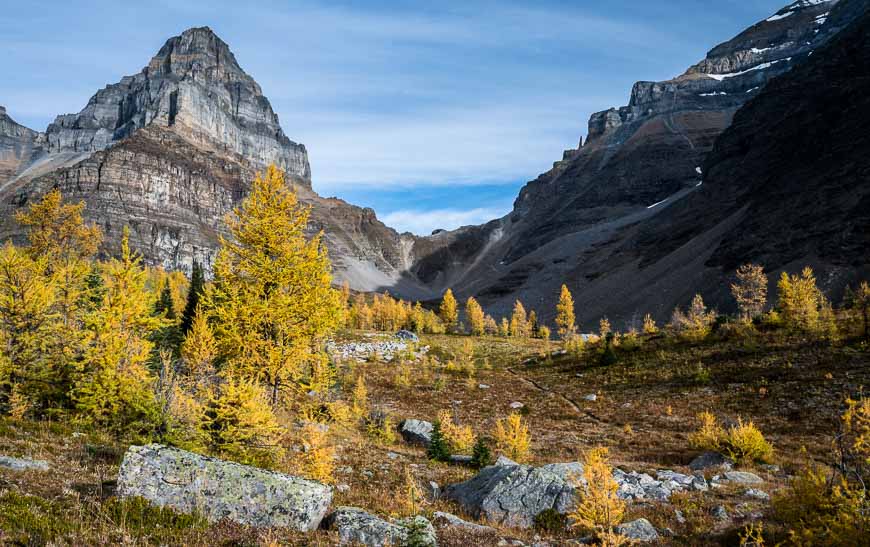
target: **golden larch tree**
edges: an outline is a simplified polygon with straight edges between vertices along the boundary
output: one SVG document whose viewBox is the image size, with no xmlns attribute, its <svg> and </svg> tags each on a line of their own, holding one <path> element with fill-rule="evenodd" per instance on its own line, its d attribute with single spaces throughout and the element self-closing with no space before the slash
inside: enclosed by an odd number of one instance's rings
<svg viewBox="0 0 870 547">
<path fill-rule="evenodd" d="M 594 533 L 604 545 L 619 545 L 625 543 L 625 539 L 615 535 L 611 530 L 620 523 L 625 512 L 626 502 L 618 497 L 619 485 L 612 476 L 613 470 L 607 460 L 608 452 L 606 448 L 601 447 L 592 449 L 587 453 L 583 463 L 583 484 L 578 484 L 579 499 L 576 508 L 568 515 L 572 525 Z"/>
<path fill-rule="evenodd" d="M 529 335 L 529 326 L 526 311 L 521 301 L 516 300 L 514 306 L 510 321 L 510 335 L 514 337 L 523 338 L 527 338 Z"/>
<path fill-rule="evenodd" d="M 443 296 L 439 311 L 440 317 L 445 326 L 448 331 L 454 330 L 457 324 L 458 318 L 458 311 L 457 302 L 452 291 L 449 287 L 445 292 Z"/>
<path fill-rule="evenodd" d="M 82 360 L 82 371 L 73 392 L 81 421 L 106 426 L 119 431 L 149 433 L 158 418 L 153 386 L 155 378 L 147 365 L 153 346 L 149 336 L 166 323 L 163 319 L 152 315 L 153 296 L 145 290 L 146 274 L 140 263 L 140 257 L 133 253 L 129 246 L 129 230 L 125 227 L 121 243 L 121 256 L 108 262 L 104 268 L 105 293 L 99 307 L 88 319 L 89 343 Z"/>
<path fill-rule="evenodd" d="M 250 194 L 227 220 L 231 238 L 221 240 L 221 248 L 214 264 L 214 281 L 206 290 L 203 300 L 225 366 L 244 378 L 254 378 L 268 386 L 269 400 L 275 406 L 284 395 L 294 398 L 298 380 L 306 375 L 312 363 L 316 361 L 319 341 L 336 327 L 341 317 L 340 293 L 331 287 L 331 265 L 320 233 L 310 238 L 305 233 L 311 209 L 300 204 L 296 194 L 285 181 L 284 173 L 272 164 L 265 173 L 257 175 Z"/>
<path fill-rule="evenodd" d="M 755 264 L 744 264 L 737 269 L 736 274 L 737 281 L 731 285 L 731 292 L 737 303 L 741 319 L 745 321 L 749 321 L 763 313 L 766 304 L 768 279 L 764 272 L 763 267 Z"/>
<path fill-rule="evenodd" d="M 575 331 L 575 319 L 574 300 L 567 286 L 563 284 L 561 290 L 559 301 L 556 308 L 556 316 L 555 321 L 557 328 L 557 333 L 561 338 L 566 339 L 573 335 Z"/>
<path fill-rule="evenodd" d="M 469 297 L 466 303 L 466 314 L 471 334 L 475 336 L 481 336 L 485 333 L 484 317 L 485 317 L 483 309 L 474 297 Z"/>
</svg>

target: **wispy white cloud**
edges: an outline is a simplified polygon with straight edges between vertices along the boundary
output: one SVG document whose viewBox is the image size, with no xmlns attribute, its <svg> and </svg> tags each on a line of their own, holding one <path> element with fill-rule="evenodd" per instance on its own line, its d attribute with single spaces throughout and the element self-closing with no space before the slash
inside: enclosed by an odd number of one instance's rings
<svg viewBox="0 0 870 547">
<path fill-rule="evenodd" d="M 381 221 L 401 232 L 409 232 L 419 235 L 427 235 L 437 229 L 452 230 L 464 226 L 481 224 L 502 216 L 507 213 L 509 209 L 487 208 L 475 208 L 466 210 L 449 208 L 430 210 L 408 209 L 394 211 L 382 216 Z"/>
<path fill-rule="evenodd" d="M 14 2 L 0 20 L 0 51 L 4 51 L 4 72 L 15 76 L 0 80 L 0 101 L 23 123 L 40 130 L 57 114 L 78 111 L 98 88 L 138 71 L 168 38 L 192 26 L 209 25 L 229 44 L 243 68 L 262 85 L 290 138 L 308 146 L 316 189 L 325 194 L 361 193 L 395 195 L 413 188 L 512 183 L 501 200 L 506 208 L 477 208 L 470 195 L 457 191 L 450 201 L 413 201 L 413 219 L 401 204 L 398 211 L 378 210 L 388 220 L 420 232 L 498 217 L 508 209 L 517 181 L 532 179 L 559 158 L 563 149 L 575 146 L 592 112 L 625 103 L 634 80 L 669 78 L 701 58 L 708 48 L 769 13 L 786 0 L 725 1 L 717 10 L 692 0 L 657 3 L 616 0 L 600 3 L 517 0 L 466 2 L 456 0 L 428 3 L 376 0 L 360 3 L 301 0 L 261 0 L 255 7 L 230 0 L 200 0 L 115 3 L 109 0 Z M 420 211 L 437 209 L 427 220 Z"/>
</svg>

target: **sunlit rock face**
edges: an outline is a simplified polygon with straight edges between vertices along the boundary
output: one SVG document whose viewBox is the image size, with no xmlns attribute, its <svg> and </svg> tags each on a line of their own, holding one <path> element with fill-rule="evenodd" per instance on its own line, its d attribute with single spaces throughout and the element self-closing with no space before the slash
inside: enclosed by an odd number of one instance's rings
<svg viewBox="0 0 870 547">
<path fill-rule="evenodd" d="M 150 124 L 173 126 L 189 141 L 217 152 L 226 151 L 241 155 L 253 163 L 262 166 L 274 163 L 309 186 L 311 176 L 305 146 L 289 141 L 280 127 L 277 116 L 256 82 L 240 68 L 228 46 L 207 27 L 189 29 L 179 36 L 170 38 L 140 73 L 130 76 L 97 92 L 81 112 L 59 116 L 46 130 L 48 152 L 101 150 Z"/>
</svg>

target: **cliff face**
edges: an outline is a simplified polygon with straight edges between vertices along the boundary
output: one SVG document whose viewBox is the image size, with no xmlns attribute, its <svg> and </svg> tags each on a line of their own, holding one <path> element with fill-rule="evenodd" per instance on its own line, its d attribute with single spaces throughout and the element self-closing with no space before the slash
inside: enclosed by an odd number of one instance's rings
<svg viewBox="0 0 870 547">
<path fill-rule="evenodd" d="M 81 112 L 59 116 L 45 131 L 49 153 L 66 151 L 89 152 L 101 150 L 131 135 L 138 129 L 153 124 L 173 127 L 190 142 L 219 153 L 225 152 L 239 154 L 257 165 L 263 166 L 274 163 L 309 187 L 311 177 L 305 146 L 292 142 L 285 136 L 271 107 L 257 83 L 240 68 L 228 46 L 207 27 L 188 29 L 182 35 L 169 39 L 143 70 L 97 92 Z"/>
<path fill-rule="evenodd" d="M 707 233 L 710 241 L 678 260 L 665 250 L 656 253 L 657 244 L 645 245 L 663 236 L 644 236 L 652 222 L 705 187 L 705 161 L 739 109 L 763 93 L 768 84 L 806 62 L 845 27 L 867 10 L 867 0 L 799 0 L 712 49 L 704 59 L 676 78 L 661 82 L 639 82 L 633 86 L 629 105 L 592 114 L 586 141 L 578 149 L 567 151 L 551 170 L 524 186 L 510 214 L 486 225 L 440 235 L 444 244 L 417 262 L 413 270 L 425 281 L 450 285 L 461 295 L 477 294 L 492 313 L 508 313 L 515 299 L 520 298 L 546 318 L 551 314 L 561 282 L 566 282 L 574 293 L 581 321 L 596 321 L 605 314 L 620 322 L 649 311 L 665 319 L 675 305 L 685 305 L 697 289 L 713 287 L 721 282 L 723 273 L 706 265 L 715 235 Z M 670 251 L 676 251 L 687 235 L 699 233 L 688 222 L 669 222 Z M 686 209 L 687 215 L 710 216 L 709 210 Z M 750 257 L 746 247 L 727 260 L 730 268 L 737 256 Z M 726 295 L 710 294 L 714 301 L 726 303 Z M 728 183 L 739 188 L 744 182 L 735 176 Z M 789 246 L 788 238 L 783 238 L 769 245 Z M 639 298 L 620 289 L 629 285 Z M 779 267 L 780 261 L 771 259 L 771 267 Z"/>
<path fill-rule="evenodd" d="M 358 290 L 375 290 L 393 286 L 408 294 L 420 294 L 426 291 L 402 273 L 410 266 L 411 235 L 400 235 L 378 221 L 372 210 L 358 208 L 340 200 L 320 198 L 312 189 L 306 148 L 287 139 L 258 84 L 240 68 L 228 46 L 207 28 L 194 28 L 168 40 L 143 70 L 97 92 L 80 113 L 60 116 L 41 134 L 14 123 L 2 111 L 0 121 L 0 238 L 23 241 L 23 233 L 14 221 L 14 213 L 56 185 L 67 199 L 86 202 L 85 217 L 101 226 L 106 235 L 105 252 L 116 250 L 123 225 L 131 226 L 131 244 L 142 253 L 148 263 L 189 271 L 194 260 L 211 266 L 222 234 L 226 235 L 224 219 L 248 192 L 255 173 L 273 162 L 287 172 L 302 201 L 312 207 L 311 233 L 323 230 L 339 281 L 347 280 Z"/>
<path fill-rule="evenodd" d="M 15 122 L 7 113 L 5 107 L 0 106 L 0 182 L 10 179 L 18 174 L 22 167 L 27 164 L 34 155 L 39 153 L 42 142 L 42 138 L 40 134 Z"/>
</svg>

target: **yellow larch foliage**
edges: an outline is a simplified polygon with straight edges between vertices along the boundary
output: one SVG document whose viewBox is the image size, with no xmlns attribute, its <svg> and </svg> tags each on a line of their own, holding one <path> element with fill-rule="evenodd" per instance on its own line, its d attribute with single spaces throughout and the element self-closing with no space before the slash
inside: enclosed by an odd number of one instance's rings
<svg viewBox="0 0 870 547">
<path fill-rule="evenodd" d="M 214 363 L 217 356 L 217 344 L 204 312 L 199 305 L 190 330 L 181 345 L 181 355 L 185 368 L 186 375 L 190 379 L 191 389 L 195 390 L 206 384 L 211 383 L 216 371 Z"/>
<path fill-rule="evenodd" d="M 301 434 L 305 450 L 302 457 L 303 474 L 308 478 L 328 484 L 335 483 L 334 471 L 335 467 L 335 449 L 329 442 L 327 433 L 323 425 L 314 423 L 307 423 L 303 428 Z"/>
<path fill-rule="evenodd" d="M 694 448 L 704 450 L 712 450 L 714 451 L 719 449 L 721 440 L 724 436 L 725 432 L 715 415 L 708 411 L 704 411 L 697 415 L 700 423 L 699 429 L 689 435 L 689 444 Z"/>
<path fill-rule="evenodd" d="M 84 328 L 85 320 L 93 301 L 97 299 L 88 283 L 93 268 L 91 261 L 103 237 L 98 227 L 86 224 L 83 218 L 84 203 L 65 204 L 59 191 L 55 189 L 45 194 L 42 199 L 29 205 L 28 209 L 16 214 L 16 220 L 27 229 L 29 245 L 22 251 L 32 258 L 30 280 L 18 287 L 22 297 L 34 289 L 34 283 L 42 286 L 47 294 L 52 293 L 51 307 L 45 309 L 41 319 L 32 315 L 32 321 L 55 324 L 52 334 L 40 342 L 42 357 L 49 362 L 47 367 L 34 362 L 45 374 L 50 374 L 52 380 L 41 387 L 34 385 L 22 388 L 38 413 L 45 408 L 47 401 L 51 398 L 51 407 L 69 407 L 69 393 L 88 335 Z M 14 268 L 6 272 L 6 281 L 14 272 Z M 25 377 L 33 373 L 32 367 L 29 372 L 20 371 Z M 36 279 L 40 272 L 44 279 Z M 19 268 L 17 275 L 25 273 Z"/>
<path fill-rule="evenodd" d="M 612 528 L 620 523 L 625 512 L 626 502 L 617 496 L 619 485 L 612 476 L 613 470 L 608 461 L 608 449 L 601 447 L 588 450 L 583 463 L 583 476 L 585 483 L 578 486 L 579 499 L 575 509 L 568 515 L 572 525 L 596 534 L 610 532 Z"/>
<path fill-rule="evenodd" d="M 216 454 L 238 462 L 266 467 L 274 466 L 283 456 L 284 451 L 281 441 L 282 431 L 278 423 L 266 392 L 256 379 L 226 375 L 217 391 L 206 404 L 202 427 L 208 439 L 209 448 Z"/>
<path fill-rule="evenodd" d="M 402 508 L 402 512 L 405 516 L 410 517 L 416 516 L 419 512 L 420 506 L 424 498 L 422 491 L 414 475 L 410 466 L 405 466 L 403 473 L 403 478 L 402 495 L 400 501 Z"/>
<path fill-rule="evenodd" d="M 438 412 L 438 420 L 440 424 L 442 433 L 452 453 L 458 453 L 462 454 L 469 453 L 474 446 L 475 438 L 473 431 L 470 425 L 459 425 L 456 421 L 452 411 L 445 409 Z"/>
<path fill-rule="evenodd" d="M 493 436 L 496 443 L 497 450 L 501 452 L 513 460 L 521 463 L 527 459 L 529 454 L 531 443 L 531 437 L 528 426 L 523 419 L 518 413 L 514 412 L 504 418 L 497 420 Z"/>
<path fill-rule="evenodd" d="M 610 322 L 607 317 L 602 317 L 599 322 L 599 333 L 601 340 L 606 339 L 608 334 L 612 332 L 612 327 Z"/>
<path fill-rule="evenodd" d="M 650 314 L 647 313 L 644 317 L 643 321 L 643 325 L 642 329 L 644 334 L 655 334 L 658 330 L 655 321 Z"/>
<path fill-rule="evenodd" d="M 300 204 L 296 194 L 285 181 L 284 173 L 273 165 L 263 174 L 258 174 L 250 194 L 227 220 L 232 238 L 221 240 L 221 248 L 214 265 L 214 281 L 204 292 L 203 303 L 218 343 L 219 353 L 227 368 L 244 377 L 256 379 L 268 386 L 269 402 L 274 405 L 300 396 L 298 382 L 318 350 L 318 342 L 335 328 L 341 318 L 340 293 L 331 287 L 331 265 L 320 233 L 310 239 L 305 232 L 311 210 Z"/>
<path fill-rule="evenodd" d="M 565 341 L 572 336 L 576 330 L 575 319 L 574 300 L 567 286 L 563 284 L 561 290 L 559 301 L 556 308 L 556 316 L 555 320 L 558 335 Z"/>
<path fill-rule="evenodd" d="M 449 287 L 443 295 L 441 304 L 439 310 L 439 315 L 447 330 L 451 331 L 455 329 L 458 321 L 458 311 L 457 302 L 452 291 Z"/>
<path fill-rule="evenodd" d="M 768 279 L 762 266 L 753 264 L 743 264 L 735 273 L 738 282 L 731 284 L 731 292 L 737 303 L 742 321 L 749 321 L 763 314 L 767 299 L 767 293 Z"/>
<path fill-rule="evenodd" d="M 13 404 L 8 398 L 15 392 L 19 401 L 24 398 L 37 407 L 46 407 L 65 395 L 62 390 L 69 387 L 68 380 L 64 381 L 64 371 L 56 369 L 56 363 L 52 357 L 53 340 L 60 330 L 60 318 L 55 309 L 57 298 L 53 283 L 43 275 L 45 259 L 36 259 L 8 243 L 0 249 L 0 340 L 3 350 L 0 354 L 0 391 L 7 412 Z M 56 390 L 59 383 L 61 391 Z"/>
<path fill-rule="evenodd" d="M 44 195 L 40 201 L 33 204 L 27 210 L 16 213 L 16 220 L 22 225 L 28 228 L 29 252 L 36 256 L 47 256 L 50 262 L 64 262 L 72 258 L 87 259 L 95 254 L 102 240 L 102 234 L 99 228 L 94 224 L 89 225 L 85 223 L 82 214 L 85 206 L 84 202 L 73 204 L 64 203 L 59 189 L 53 189 Z"/>
<path fill-rule="evenodd" d="M 465 308 L 470 333 L 475 336 L 481 336 L 485 333 L 484 316 L 484 311 L 480 305 L 474 297 L 468 297 Z"/>
<path fill-rule="evenodd" d="M 693 299 L 689 307 L 685 313 L 677 307 L 672 314 L 671 326 L 679 333 L 686 338 L 698 340 L 704 338 L 709 334 L 716 317 L 716 312 L 712 310 L 708 310 L 700 294 L 696 294 Z"/>
<path fill-rule="evenodd" d="M 352 392 L 351 405 L 351 411 L 352 415 L 359 419 L 366 417 L 368 413 L 369 404 L 368 401 L 368 390 L 365 382 L 365 378 L 361 373 L 357 378 Z"/>
<path fill-rule="evenodd" d="M 510 325 L 509 321 L 506 317 L 502 317 L 499 324 L 499 328 L 498 335 L 504 337 L 508 337 L 510 334 Z"/>
<path fill-rule="evenodd" d="M 105 291 L 101 304 L 91 316 L 88 325 L 90 339 L 82 361 L 82 370 L 74 389 L 73 395 L 81 421 L 132 432 L 146 433 L 153 428 L 157 411 L 153 391 L 154 377 L 146 365 L 153 345 L 148 336 L 164 324 L 163 319 L 152 316 L 152 297 L 145 289 L 146 274 L 140 263 L 140 258 L 131 251 L 129 245 L 129 230 L 125 227 L 121 245 L 121 256 L 106 263 L 103 272 Z"/>
<path fill-rule="evenodd" d="M 527 338 L 529 335 L 529 326 L 526 311 L 521 301 L 516 300 L 514 306 L 510 321 L 510 334 L 512 337 L 523 338 Z"/>
<path fill-rule="evenodd" d="M 782 272 L 778 285 L 778 304 L 781 315 L 787 326 L 795 330 L 814 331 L 819 328 L 820 307 L 825 300 L 816 284 L 816 279 L 811 268 L 803 268 L 801 275 L 792 275 Z"/>
</svg>

